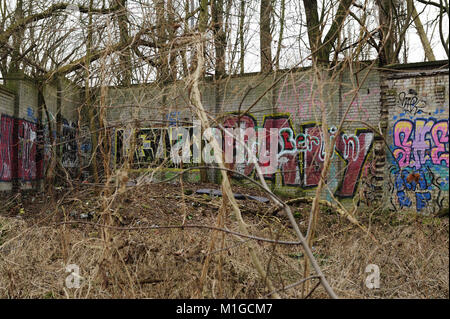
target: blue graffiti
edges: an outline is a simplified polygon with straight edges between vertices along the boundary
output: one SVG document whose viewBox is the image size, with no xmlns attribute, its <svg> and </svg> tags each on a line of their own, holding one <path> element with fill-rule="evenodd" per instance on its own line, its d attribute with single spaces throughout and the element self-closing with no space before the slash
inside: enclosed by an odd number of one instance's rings
<svg viewBox="0 0 450 319">
<path fill-rule="evenodd" d="M 411 169 L 401 169 L 403 170 L 390 171 L 395 175 L 394 184 L 397 191 L 397 198 L 400 208 L 407 207 L 411 207 L 412 202 L 408 195 L 407 196 L 407 191 L 415 192 L 416 202 L 416 210 L 419 212 L 423 210 L 431 199 L 431 193 L 429 192 L 432 187 L 430 182 L 430 178 L 425 170 L 421 170 L 415 171 Z"/>
<path fill-rule="evenodd" d="M 28 119 L 32 121 L 33 123 L 37 123 L 38 121 L 38 120 L 34 115 L 34 110 L 30 107 L 28 107 L 27 110 L 27 115 Z"/>
<path fill-rule="evenodd" d="M 426 192 L 422 193 L 416 193 L 416 205 L 417 211 L 420 211 L 427 206 L 427 202 L 431 200 L 431 195 L 429 192 Z"/>
<path fill-rule="evenodd" d="M 174 111 L 169 113 L 166 116 L 168 123 L 169 121 L 169 126 L 176 126 L 178 121 L 179 121 L 180 112 Z"/>
</svg>

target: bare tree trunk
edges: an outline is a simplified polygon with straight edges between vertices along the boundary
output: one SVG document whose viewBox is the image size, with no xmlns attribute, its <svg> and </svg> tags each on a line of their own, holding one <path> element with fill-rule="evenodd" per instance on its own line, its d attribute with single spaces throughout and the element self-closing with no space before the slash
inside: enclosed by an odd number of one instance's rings
<svg viewBox="0 0 450 319">
<path fill-rule="evenodd" d="M 11 62 L 9 70 L 11 72 L 16 72 L 19 70 L 20 66 L 18 59 L 20 55 L 20 48 L 23 41 L 25 28 L 21 26 L 17 31 L 13 33 L 12 37 L 13 49 L 14 49 L 11 54 Z M 23 5 L 23 0 L 18 0 L 16 6 L 14 14 L 14 18 L 17 22 L 24 18 Z"/>
<path fill-rule="evenodd" d="M 124 44 L 128 43 L 129 39 L 127 8 L 126 6 L 127 0 L 115 0 L 113 5 L 118 7 L 116 14 L 117 20 L 119 25 L 120 43 Z M 120 65 L 121 73 L 119 77 L 121 85 L 126 86 L 131 85 L 132 76 L 131 57 L 131 51 L 129 47 L 126 47 L 119 52 Z"/>
<path fill-rule="evenodd" d="M 173 0 L 167 0 L 167 23 L 168 41 L 171 42 L 175 41 L 176 36 L 175 15 L 175 10 L 173 6 Z M 174 82 L 177 78 L 177 55 L 178 51 L 172 48 L 169 53 L 169 82 Z"/>
<path fill-rule="evenodd" d="M 408 9 L 411 13 L 412 14 L 412 18 L 416 27 L 417 32 L 420 38 L 425 54 L 425 58 L 429 61 L 435 61 L 436 59 L 427 36 L 425 32 L 418 13 L 414 4 L 413 0 L 407 0 Z"/>
<path fill-rule="evenodd" d="M 226 35 L 224 31 L 223 21 L 224 1 L 222 0 L 214 0 L 212 8 L 212 15 L 214 38 L 215 52 L 216 56 L 215 63 L 215 76 L 216 80 L 220 80 L 225 74 L 225 53 L 226 39 Z"/>
<path fill-rule="evenodd" d="M 318 12 L 317 0 L 303 0 L 305 10 L 307 29 L 308 37 L 310 46 L 310 50 L 312 53 L 313 61 L 322 60 L 326 58 L 324 57 L 318 56 L 319 49 L 321 45 L 321 39 L 320 24 Z"/>
<path fill-rule="evenodd" d="M 396 39 L 395 34 L 393 31 L 395 26 L 394 23 L 394 10 L 392 0 L 377 0 L 378 9 L 379 13 L 380 37 L 381 50 L 379 53 L 379 63 L 381 66 L 396 63 L 398 63 L 398 57 L 395 53 L 395 47 Z"/>
<path fill-rule="evenodd" d="M 245 0 L 241 0 L 240 4 L 239 17 L 239 31 L 240 51 L 240 56 L 239 60 L 240 70 L 240 74 L 244 74 L 245 71 L 244 66 L 245 50 L 244 41 L 244 32 L 245 12 Z"/>
<path fill-rule="evenodd" d="M 199 32 L 204 32 L 207 30 L 208 26 L 208 21 L 209 15 L 208 10 L 209 4 L 208 0 L 200 0 L 200 5 L 199 24 L 198 26 Z"/>
<path fill-rule="evenodd" d="M 186 58 L 186 50 L 182 49 L 180 51 L 181 61 L 183 72 L 183 76 L 186 77 L 190 74 L 189 73 L 188 66 Z M 186 18 L 187 17 L 188 17 L 190 13 L 190 9 L 189 0 L 185 0 L 184 13 Z M 189 19 L 185 18 L 184 21 L 184 27 L 183 29 L 184 35 L 185 37 L 189 30 Z"/>
<path fill-rule="evenodd" d="M 160 46 L 158 50 L 159 60 L 159 64 L 160 66 L 157 70 L 157 82 L 164 86 L 168 81 L 170 71 L 169 68 L 168 58 L 168 54 L 166 46 L 167 42 L 167 22 L 165 16 L 165 0 L 155 0 L 156 17 L 157 29 L 157 44 Z"/>
<path fill-rule="evenodd" d="M 279 62 L 281 50 L 283 37 L 284 30 L 285 10 L 285 0 L 281 0 L 280 5 L 281 9 L 280 7 L 281 12 L 279 21 L 280 29 L 278 42 L 277 47 L 275 62 L 276 66 L 276 69 L 279 70 L 280 64 L 280 60 Z"/>
<path fill-rule="evenodd" d="M 445 39 L 444 34 L 444 28 L 446 28 L 443 24 L 443 18 L 444 20 L 443 13 L 446 12 L 448 17 L 449 15 L 449 5 L 447 0 L 443 0 L 445 1 L 445 3 L 441 0 L 439 0 L 440 7 L 439 20 L 439 34 L 442 46 L 443 46 L 446 53 L 447 57 L 449 57 L 449 34 L 447 34 L 447 39 Z"/>
<path fill-rule="evenodd" d="M 344 22 L 349 13 L 350 5 L 354 2 L 351 0 L 340 0 L 338 6 L 335 16 L 325 36 L 323 37 L 324 26 L 322 22 L 325 18 L 322 14 L 319 18 L 317 0 L 303 0 L 305 11 L 307 26 L 307 30 L 313 63 L 326 65 L 329 63 L 331 51 L 335 42 L 339 36 L 341 30 Z"/>
<path fill-rule="evenodd" d="M 62 173 L 61 165 L 60 165 L 62 157 L 62 119 L 62 81 L 61 77 L 58 76 L 56 79 L 57 83 L 56 84 L 57 88 L 56 107 L 56 142 L 57 140 L 56 149 L 56 156 L 55 160 L 56 166 L 56 170 L 58 173 Z"/>
<path fill-rule="evenodd" d="M 261 0 L 260 9 L 260 48 L 261 68 L 261 72 L 268 72 L 273 70 L 272 61 L 271 44 L 272 42 L 271 27 L 272 5 L 271 0 Z"/>
</svg>

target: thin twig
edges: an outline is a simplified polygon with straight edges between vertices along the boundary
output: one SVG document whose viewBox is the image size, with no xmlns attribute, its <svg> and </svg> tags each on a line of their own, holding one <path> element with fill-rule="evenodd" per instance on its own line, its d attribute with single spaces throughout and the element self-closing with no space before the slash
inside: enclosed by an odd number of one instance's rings
<svg viewBox="0 0 450 319">
<path fill-rule="evenodd" d="M 320 277 L 321 276 L 313 275 L 315 276 L 310 276 L 299 281 L 282 288 L 279 289 L 275 291 L 271 292 L 265 296 L 265 298 L 269 297 L 272 294 L 276 292 L 280 292 L 290 289 L 299 285 L 309 280 L 316 278 L 320 279 Z M 320 280 L 319 280 L 317 284 L 317 286 L 320 285 Z M 307 295 L 306 298 L 308 297 Z"/>
</svg>

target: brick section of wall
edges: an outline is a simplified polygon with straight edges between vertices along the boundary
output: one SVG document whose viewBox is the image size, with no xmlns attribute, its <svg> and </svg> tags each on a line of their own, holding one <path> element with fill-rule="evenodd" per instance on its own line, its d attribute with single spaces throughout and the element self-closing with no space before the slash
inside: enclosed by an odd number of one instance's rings
<svg viewBox="0 0 450 319">
<path fill-rule="evenodd" d="M 38 106 L 38 91 L 36 86 L 33 82 L 25 80 L 21 80 L 19 84 L 18 96 L 19 100 L 19 112 L 18 117 L 35 123 L 37 122 Z"/>
<path fill-rule="evenodd" d="M 13 92 L 5 88 L 1 85 L 0 86 L 0 114 L 5 114 L 11 116 L 13 115 L 14 109 L 14 102 L 15 96 Z"/>
</svg>

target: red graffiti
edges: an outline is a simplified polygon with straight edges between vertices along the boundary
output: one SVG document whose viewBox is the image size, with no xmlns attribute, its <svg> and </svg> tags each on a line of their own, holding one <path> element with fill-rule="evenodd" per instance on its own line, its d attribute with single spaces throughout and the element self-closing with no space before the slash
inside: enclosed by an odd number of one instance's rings
<svg viewBox="0 0 450 319">
<path fill-rule="evenodd" d="M 24 181 L 29 181 L 37 179 L 36 154 L 36 140 L 37 136 L 36 131 L 36 124 L 29 122 L 25 120 L 19 119 L 18 122 L 18 178 Z"/>
<path fill-rule="evenodd" d="M 304 187 L 314 187 L 318 185 L 323 167 L 324 158 L 323 153 L 323 143 L 322 138 L 320 132 L 320 128 L 316 126 L 307 126 L 303 128 L 306 135 L 316 138 L 320 142 L 311 144 L 311 150 L 304 153 L 304 164 L 303 169 Z"/>
<path fill-rule="evenodd" d="M 279 166 L 281 173 L 283 184 L 289 186 L 300 186 L 299 173 L 298 161 L 299 162 L 297 151 L 293 154 L 289 153 L 283 154 L 278 158 Z M 292 130 L 292 126 L 287 115 L 283 115 L 279 116 L 269 116 L 265 117 L 264 121 L 263 126 L 267 135 L 266 138 L 266 142 L 269 147 L 270 144 L 269 136 L 267 132 L 269 132 L 271 128 L 278 128 L 276 129 L 288 128 Z M 295 148 L 295 142 L 289 141 L 289 135 L 281 135 L 279 139 L 285 149 L 292 150 Z M 274 179 L 274 174 L 264 176 L 269 179 Z M 289 134 L 288 131 L 285 131 L 286 134 Z"/>
<path fill-rule="evenodd" d="M 355 194 L 357 183 L 362 172 L 363 165 L 370 150 L 373 140 L 373 133 L 366 130 L 357 130 L 356 135 L 358 140 L 359 148 L 358 153 L 353 147 L 353 154 L 348 153 L 350 143 L 342 137 L 344 136 L 342 135 L 336 139 L 336 150 L 347 163 L 342 182 L 336 192 L 336 196 L 341 197 L 351 197 Z M 347 155 L 344 153 L 347 152 Z"/>
<path fill-rule="evenodd" d="M 302 126 L 302 133 L 295 135 L 289 115 L 282 115 L 265 116 L 261 133 L 266 135 L 258 138 L 265 142 L 265 148 L 270 150 L 270 129 L 277 129 L 278 139 L 278 166 L 282 179 L 282 184 L 286 186 L 300 186 L 304 188 L 317 186 L 321 177 L 325 155 L 325 146 L 320 127 L 313 123 Z M 341 182 L 336 192 L 337 197 L 350 197 L 354 196 L 364 163 L 373 143 L 373 133 L 369 131 L 360 129 L 354 134 L 341 134 L 336 136 L 337 128 L 331 127 L 329 131 L 331 140 L 336 139 L 332 156 L 336 152 L 346 162 L 345 169 Z M 248 128 L 256 127 L 256 120 L 249 116 L 242 116 L 241 121 L 241 127 Z M 225 121 L 225 127 L 234 129 L 237 125 L 236 115 Z M 253 170 L 254 164 L 247 164 L 244 174 L 249 175 Z M 263 175 L 268 179 L 275 180 L 275 173 Z M 225 143 L 233 143 L 233 139 L 225 137 Z M 269 164 L 262 164 L 260 159 L 260 164 L 263 168 Z M 300 162 L 302 163 L 300 171 Z"/>
<path fill-rule="evenodd" d="M 11 181 L 13 177 L 13 160 L 14 156 L 13 152 L 13 133 L 14 119 L 11 117 L 2 114 L 0 125 L 0 181 Z"/>
<path fill-rule="evenodd" d="M 348 134 L 340 134 L 336 139 L 334 149 L 346 163 L 346 165 L 342 180 L 336 192 L 336 196 L 341 197 L 352 197 L 355 193 L 358 181 L 362 172 L 363 165 L 372 145 L 373 139 L 373 133 L 366 130 L 357 130 L 356 134 L 346 135 Z M 320 140 L 320 143 L 313 145 L 310 152 L 304 152 L 304 166 L 303 170 L 304 184 L 307 187 L 313 187 L 317 186 L 320 180 L 325 156 L 324 144 L 319 126 L 309 127 L 304 128 L 306 134 L 310 136 L 314 136 Z"/>
<path fill-rule="evenodd" d="M 244 129 L 251 128 L 256 128 L 256 120 L 252 116 L 248 115 L 238 116 L 240 115 L 231 115 L 224 121 L 223 126 L 225 128 L 240 128 Z M 242 170 L 243 168 L 243 174 L 247 176 L 251 175 L 253 171 L 254 167 L 254 163 L 246 163 L 240 164 L 238 165 L 243 165 Z M 226 143 L 233 143 L 233 147 L 236 151 L 236 139 L 232 138 L 227 134 L 224 134 L 224 141 L 223 145 L 225 146 Z M 244 143 L 248 143 L 248 136 L 244 136 Z M 236 164 L 234 160 L 231 169 L 236 169 Z M 232 155 L 236 157 L 236 154 Z"/>
<path fill-rule="evenodd" d="M 368 120 L 370 114 L 365 106 L 368 102 L 376 96 L 380 94 L 380 90 L 376 88 L 368 88 L 366 93 L 365 89 L 360 90 L 354 98 L 353 89 L 343 94 L 344 102 L 345 106 L 352 98 L 353 100 L 350 107 L 350 109 L 346 119 L 353 120 Z"/>
</svg>

